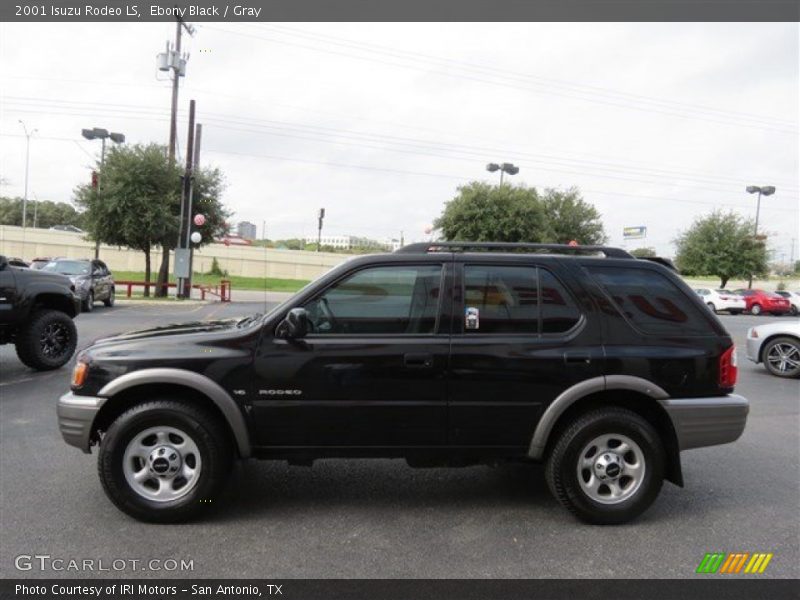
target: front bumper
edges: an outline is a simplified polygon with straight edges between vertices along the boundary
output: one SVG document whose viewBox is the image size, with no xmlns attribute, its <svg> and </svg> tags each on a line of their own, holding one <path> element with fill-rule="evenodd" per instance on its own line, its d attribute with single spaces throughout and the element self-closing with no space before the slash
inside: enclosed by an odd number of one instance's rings
<svg viewBox="0 0 800 600">
<path fill-rule="evenodd" d="M 60 397 L 57 404 L 57 411 L 59 427 L 63 438 L 68 444 L 79 448 L 85 453 L 90 453 L 90 442 L 92 427 L 95 417 L 107 398 L 75 395 L 71 391 Z"/>
<path fill-rule="evenodd" d="M 752 338 L 750 335 L 750 331 L 748 331 L 745 345 L 747 358 L 753 362 L 758 363 L 760 362 L 760 351 L 762 343 L 762 338 Z"/>
<path fill-rule="evenodd" d="M 734 393 L 726 396 L 697 398 L 678 398 L 659 400 L 671 418 L 676 434 L 680 450 L 730 443 L 739 438 L 744 430 L 749 410 L 749 403 L 747 399 Z"/>
</svg>

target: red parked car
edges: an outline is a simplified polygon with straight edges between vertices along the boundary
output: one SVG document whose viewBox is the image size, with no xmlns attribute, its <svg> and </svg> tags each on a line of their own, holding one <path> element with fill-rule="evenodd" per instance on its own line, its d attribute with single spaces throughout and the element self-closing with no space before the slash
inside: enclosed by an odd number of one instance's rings
<svg viewBox="0 0 800 600">
<path fill-rule="evenodd" d="M 766 312 L 776 315 L 781 315 L 791 312 L 791 303 L 785 298 L 775 293 L 757 289 L 739 289 L 734 292 L 745 298 L 747 311 L 756 316 Z"/>
</svg>

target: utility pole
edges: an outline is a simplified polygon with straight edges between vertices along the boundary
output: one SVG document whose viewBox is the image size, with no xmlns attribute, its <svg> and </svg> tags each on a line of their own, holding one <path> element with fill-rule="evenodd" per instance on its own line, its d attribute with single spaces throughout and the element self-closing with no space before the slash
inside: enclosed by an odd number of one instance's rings
<svg viewBox="0 0 800 600">
<path fill-rule="evenodd" d="M 160 53 L 157 58 L 157 66 L 160 71 L 172 72 L 172 85 L 170 131 L 168 149 L 168 160 L 170 166 L 174 165 L 175 161 L 177 134 L 177 114 L 179 83 L 180 77 L 185 76 L 188 55 L 181 55 L 181 43 L 182 33 L 184 29 L 190 36 L 194 34 L 194 28 L 189 24 L 184 22 L 180 17 L 176 17 L 176 28 L 174 48 L 171 49 L 168 41 L 165 53 Z M 162 248 L 161 263 L 159 267 L 156 290 L 156 297 L 167 296 L 167 283 L 169 272 L 170 247 L 168 245 Z"/>
<path fill-rule="evenodd" d="M 176 247 L 181 249 L 188 248 L 189 237 L 185 238 L 186 243 L 184 243 L 184 233 L 192 228 L 186 222 L 186 217 L 190 211 L 189 206 L 189 201 L 191 193 L 195 127 L 195 100 L 190 100 L 189 118 L 188 137 L 186 151 L 186 160 L 185 173 L 183 177 L 183 191 L 181 201 L 181 213 L 178 241 Z M 179 277 L 177 283 L 176 290 L 177 296 L 181 298 L 185 297 L 184 277 Z"/>
<path fill-rule="evenodd" d="M 202 135 L 202 125 L 198 123 L 195 128 L 194 151 L 192 171 L 192 180 L 190 184 L 188 203 L 188 208 L 185 220 L 185 247 L 189 249 L 189 261 L 188 277 L 185 281 L 184 292 L 186 298 L 191 298 L 191 291 L 193 268 L 193 248 L 191 244 L 191 240 L 193 217 L 192 218 L 193 206 L 193 184 L 194 174 L 199 170 L 199 164 L 200 150 Z"/>
<path fill-rule="evenodd" d="M 325 208 L 320 208 L 318 218 L 318 235 L 317 248 L 317 252 L 321 252 L 321 235 L 323 224 L 323 220 L 325 216 Z"/>
<path fill-rule="evenodd" d="M 168 43 L 164 61 L 160 59 L 159 66 L 160 70 L 173 70 L 173 75 L 172 86 L 170 127 L 168 153 L 170 163 L 174 163 L 177 137 L 177 115 L 179 84 L 180 77 L 185 76 L 185 69 L 187 57 L 181 57 L 181 45 L 183 28 L 185 28 L 188 34 L 193 36 L 194 30 L 191 25 L 184 22 L 180 17 L 176 17 L 176 29 L 174 47 L 174 52 L 170 51 Z"/>
</svg>

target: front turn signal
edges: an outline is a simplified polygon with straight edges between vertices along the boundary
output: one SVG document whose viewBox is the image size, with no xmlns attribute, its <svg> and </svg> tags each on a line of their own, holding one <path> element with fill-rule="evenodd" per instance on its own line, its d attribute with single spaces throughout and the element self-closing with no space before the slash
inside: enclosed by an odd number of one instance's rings
<svg viewBox="0 0 800 600">
<path fill-rule="evenodd" d="M 84 383 L 86 379 L 88 372 L 88 364 L 84 362 L 77 362 L 73 370 L 72 375 L 71 386 L 75 388 L 81 387 Z"/>
</svg>

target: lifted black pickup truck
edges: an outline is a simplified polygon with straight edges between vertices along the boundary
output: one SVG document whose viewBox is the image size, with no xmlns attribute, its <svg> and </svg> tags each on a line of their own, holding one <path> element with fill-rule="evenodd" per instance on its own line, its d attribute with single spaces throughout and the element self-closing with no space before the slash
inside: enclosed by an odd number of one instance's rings
<svg viewBox="0 0 800 600">
<path fill-rule="evenodd" d="M 100 341 L 79 355 L 70 392 L 59 398 L 58 413 L 63 439 L 86 452 L 99 443 L 99 474 L 106 493 L 119 508 L 138 519 L 167 522 L 190 518 L 212 506 L 236 458 L 283 459 L 298 465 L 329 457 L 404 457 L 413 466 L 458 466 L 506 461 L 544 462 L 547 483 L 558 500 L 582 520 L 603 524 L 626 522 L 643 512 L 656 498 L 665 479 L 682 486 L 681 450 L 731 442 L 742 434 L 748 412 L 748 400 L 732 394 L 737 374 L 735 347 L 720 322 L 669 267 L 613 248 L 461 243 L 433 243 L 406 247 L 392 254 L 365 256 L 339 266 L 266 315 L 228 321 L 192 323 L 121 335 Z"/>
<path fill-rule="evenodd" d="M 38 370 L 47 370 L 59 368 L 69 361 L 75 351 L 77 340 L 77 331 L 72 319 L 80 313 L 80 298 L 75 295 L 73 287 L 68 277 L 10 265 L 5 256 L 0 256 L 0 344 L 14 343 L 20 359 L 25 365 Z"/>
</svg>

